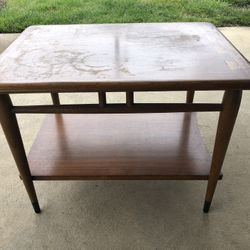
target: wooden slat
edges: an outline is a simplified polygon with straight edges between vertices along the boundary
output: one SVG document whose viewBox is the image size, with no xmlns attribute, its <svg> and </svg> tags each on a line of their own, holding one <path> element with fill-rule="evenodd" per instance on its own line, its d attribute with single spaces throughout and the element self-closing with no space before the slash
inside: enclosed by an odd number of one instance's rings
<svg viewBox="0 0 250 250">
<path fill-rule="evenodd" d="M 98 92 L 99 101 L 99 105 L 102 107 L 104 107 L 106 104 L 106 93 L 104 92 Z"/>
<path fill-rule="evenodd" d="M 187 91 L 186 102 L 187 103 L 193 103 L 195 91 L 191 90 L 189 91 Z"/>
<path fill-rule="evenodd" d="M 148 104 L 135 104 L 130 107 L 123 104 L 110 104 L 103 106 L 98 105 L 94 104 L 66 105 L 55 106 L 51 105 L 22 106 L 14 106 L 12 110 L 15 113 L 152 113 L 173 112 L 189 112 L 193 111 L 198 112 L 221 111 L 223 107 L 222 104 L 205 104 L 207 103 L 197 104 L 199 103 L 193 104 L 178 103 L 170 104 Z"/>
<path fill-rule="evenodd" d="M 126 93 L 126 102 L 127 106 L 132 106 L 134 103 L 134 93 L 129 91 L 127 92 Z"/>
<path fill-rule="evenodd" d="M 57 93 L 51 93 L 52 101 L 54 105 L 60 105 L 60 103 L 59 94 Z"/>
</svg>

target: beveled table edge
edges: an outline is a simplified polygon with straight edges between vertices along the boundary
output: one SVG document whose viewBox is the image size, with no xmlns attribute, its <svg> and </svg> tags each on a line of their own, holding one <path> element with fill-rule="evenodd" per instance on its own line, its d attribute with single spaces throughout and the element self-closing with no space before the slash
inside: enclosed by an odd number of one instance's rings
<svg viewBox="0 0 250 250">
<path fill-rule="evenodd" d="M 152 79 L 142 80 L 124 80 L 120 81 L 108 80 L 103 79 L 102 81 L 80 81 L 74 82 L 75 81 L 66 82 L 68 81 L 40 82 L 0 82 L 0 93 L 33 93 L 56 92 L 85 92 L 108 91 L 116 92 L 121 91 L 174 91 L 197 90 L 226 90 L 235 89 L 250 90 L 250 78 L 243 78 L 241 79 L 232 79 L 190 80 L 156 80 Z M 147 23 L 108 23 L 86 24 L 62 24 L 40 25 L 32 25 L 26 28 L 21 34 L 37 27 L 50 26 L 72 26 L 76 25 L 89 26 L 98 26 L 131 25 L 143 24 L 147 25 L 164 24 L 174 23 L 172 24 L 190 23 L 207 25 L 217 30 L 223 37 L 241 56 L 250 66 L 250 63 L 247 59 L 234 45 L 213 23 L 207 22 L 149 22 Z M 17 40 L 22 39 L 19 36 L 9 47 L 0 54 L 0 58 L 10 49 L 14 46 Z"/>
<path fill-rule="evenodd" d="M 125 91 L 175 91 L 198 90 L 226 90 L 235 89 L 250 90 L 250 79 L 243 79 L 241 80 L 210 80 L 188 81 L 178 80 L 180 81 L 154 81 L 156 80 L 148 81 L 110 81 L 66 82 L 52 82 L 30 83 L 0 83 L 0 93 L 32 93 L 55 92 L 85 92 L 108 91 L 114 92 Z"/>
</svg>

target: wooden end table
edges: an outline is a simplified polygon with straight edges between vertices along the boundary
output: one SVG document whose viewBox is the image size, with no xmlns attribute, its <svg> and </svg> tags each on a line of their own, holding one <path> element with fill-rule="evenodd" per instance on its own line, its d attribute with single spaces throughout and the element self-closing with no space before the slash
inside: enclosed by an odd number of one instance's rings
<svg viewBox="0 0 250 250">
<path fill-rule="evenodd" d="M 250 67 L 248 62 L 211 23 L 149 23 L 144 24 L 65 25 L 33 26 L 25 30 L 20 36 L 0 57 L 0 118 L 2 126 L 22 179 L 36 213 L 41 212 L 33 184 L 35 180 L 165 180 L 208 180 L 207 189 L 203 211 L 208 213 L 218 179 L 222 179 L 221 169 L 241 101 L 242 90 L 250 88 Z M 42 126 L 28 156 L 26 156 L 16 117 L 20 113 L 49 113 Z M 215 111 L 220 112 L 215 144 L 212 157 L 210 157 L 202 141 L 196 122 L 195 112 L 208 112 Z M 135 103 L 133 93 L 137 91 L 187 91 L 186 103 Z M 12 93 L 51 93 L 53 105 L 14 106 L 9 96 Z M 99 102 L 95 104 L 84 104 L 70 105 L 60 104 L 59 94 L 65 92 L 97 92 L 99 97 Z M 224 97 L 221 103 L 193 103 L 195 90 L 205 91 L 224 90 Z M 126 92 L 126 103 L 112 104 L 106 102 L 106 92 Z"/>
</svg>

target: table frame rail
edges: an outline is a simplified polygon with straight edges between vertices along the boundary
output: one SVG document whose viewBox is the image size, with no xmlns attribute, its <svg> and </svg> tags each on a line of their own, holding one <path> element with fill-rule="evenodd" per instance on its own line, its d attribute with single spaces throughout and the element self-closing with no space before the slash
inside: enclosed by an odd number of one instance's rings
<svg viewBox="0 0 250 250">
<path fill-rule="evenodd" d="M 154 104 L 147 103 L 139 104 L 106 104 L 104 101 L 99 104 L 84 104 L 62 105 L 44 105 L 22 106 L 13 106 L 11 110 L 14 113 L 152 113 L 175 112 L 201 112 L 222 111 L 224 105 L 220 104 L 199 103 L 195 104 L 187 103 L 189 104 L 179 103 L 170 103 L 164 104 L 160 103 Z"/>
<path fill-rule="evenodd" d="M 147 113 L 182 112 L 209 112 L 222 111 L 223 107 L 222 103 L 193 103 L 194 95 L 195 91 L 188 91 L 187 96 L 186 103 L 154 103 L 156 104 L 148 103 L 134 103 L 134 92 L 130 91 L 126 91 L 126 104 L 107 104 L 106 92 L 98 92 L 98 96 L 99 104 L 60 104 L 59 95 L 58 93 L 51 93 L 53 105 L 36 105 L 16 106 L 12 106 L 12 112 L 15 113 L 84 113 L 137 113 Z"/>
</svg>

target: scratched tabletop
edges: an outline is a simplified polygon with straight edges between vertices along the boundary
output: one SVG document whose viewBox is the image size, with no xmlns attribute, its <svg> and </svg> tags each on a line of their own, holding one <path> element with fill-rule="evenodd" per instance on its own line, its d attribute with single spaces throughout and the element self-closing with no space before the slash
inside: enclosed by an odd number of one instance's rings
<svg viewBox="0 0 250 250">
<path fill-rule="evenodd" d="M 99 90 L 108 86 L 112 90 L 132 89 L 164 89 L 168 90 L 175 89 L 225 89 L 238 87 L 245 89 L 250 89 L 250 67 L 248 62 L 218 30 L 214 25 L 207 23 L 145 23 L 143 24 L 110 24 L 88 25 L 56 25 L 32 26 L 26 29 L 17 39 L 0 57 L 0 92 L 11 91 L 16 92 L 20 91 L 71 90 Z"/>
</svg>

